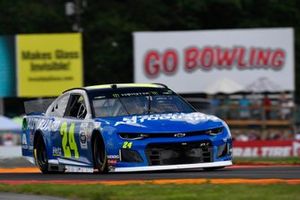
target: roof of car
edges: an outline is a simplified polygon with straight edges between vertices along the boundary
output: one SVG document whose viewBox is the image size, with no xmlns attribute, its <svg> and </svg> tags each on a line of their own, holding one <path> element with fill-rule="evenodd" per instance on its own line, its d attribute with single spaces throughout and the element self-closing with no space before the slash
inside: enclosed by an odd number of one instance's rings
<svg viewBox="0 0 300 200">
<path fill-rule="evenodd" d="M 72 88 L 65 91 L 63 93 L 76 89 L 80 89 L 90 91 L 88 90 L 106 89 L 126 88 L 167 88 L 167 86 L 163 84 L 157 83 L 123 83 L 119 84 L 108 84 L 98 85 L 88 86 L 80 88 Z"/>
<path fill-rule="evenodd" d="M 133 88 L 139 87 L 143 87 L 158 88 L 162 88 L 167 87 L 161 84 L 151 83 L 122 83 L 120 84 L 108 84 L 100 85 L 88 86 L 84 88 L 88 90 L 93 89 L 101 89 L 118 88 L 128 88 L 135 87 Z"/>
</svg>

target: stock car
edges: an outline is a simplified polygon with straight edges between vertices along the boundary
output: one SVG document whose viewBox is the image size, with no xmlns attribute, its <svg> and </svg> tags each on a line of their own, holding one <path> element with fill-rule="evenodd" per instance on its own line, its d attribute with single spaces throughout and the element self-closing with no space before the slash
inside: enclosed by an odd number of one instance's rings
<svg viewBox="0 0 300 200">
<path fill-rule="evenodd" d="M 199 168 L 207 170 L 213 170 L 232 165 L 232 140 L 229 128 L 225 122 L 215 116 L 203 114 L 198 112 L 180 96 L 163 84 L 135 84 L 111 84 L 69 89 L 53 100 L 48 101 L 38 100 L 25 104 L 26 115 L 23 120 L 22 135 L 22 154 L 30 161 L 38 166 L 42 173 L 71 172 L 103 173 L 108 172 L 129 172 Z"/>
</svg>

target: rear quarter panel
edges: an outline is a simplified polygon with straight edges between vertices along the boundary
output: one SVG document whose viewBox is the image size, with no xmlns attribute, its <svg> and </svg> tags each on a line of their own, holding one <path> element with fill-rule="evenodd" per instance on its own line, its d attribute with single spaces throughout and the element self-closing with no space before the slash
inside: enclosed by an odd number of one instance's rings
<svg viewBox="0 0 300 200">
<path fill-rule="evenodd" d="M 37 134 L 39 132 L 42 134 L 47 151 L 48 160 L 52 159 L 63 158 L 69 160 L 73 160 L 86 165 L 92 166 L 93 164 L 91 140 L 91 137 L 94 130 L 100 130 L 100 123 L 93 120 L 80 120 L 64 118 L 47 117 L 42 115 L 29 115 L 24 117 L 24 119 L 26 124 L 22 131 L 22 154 L 30 161 L 34 164 L 34 141 Z M 72 149 L 69 145 L 70 145 L 70 136 L 71 126 L 73 126 L 74 141 L 76 146 L 76 153 Z M 62 132 L 61 128 L 64 123 L 66 127 L 65 133 Z M 69 154 L 66 153 L 64 147 L 71 149 Z M 65 137 L 67 143 L 64 145 L 63 138 Z"/>
<path fill-rule="evenodd" d="M 49 147 L 53 146 L 52 145 L 50 137 L 50 124 L 51 126 L 54 119 L 52 118 L 46 117 L 41 114 L 39 115 L 28 115 L 24 117 L 23 122 L 22 139 L 21 137 L 22 145 L 22 155 L 26 157 L 27 157 L 31 162 L 34 157 L 33 153 L 34 147 L 34 139 L 36 135 L 38 132 L 42 133 L 43 137 L 45 143 L 47 148 L 48 158 L 51 156 Z"/>
</svg>

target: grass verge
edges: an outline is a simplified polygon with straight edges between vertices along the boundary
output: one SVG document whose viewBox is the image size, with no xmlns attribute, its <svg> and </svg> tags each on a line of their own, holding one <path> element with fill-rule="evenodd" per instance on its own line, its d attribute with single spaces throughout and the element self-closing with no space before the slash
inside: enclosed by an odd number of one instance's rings
<svg viewBox="0 0 300 200">
<path fill-rule="evenodd" d="M 234 157 L 233 162 L 235 164 L 300 164 L 300 157 L 274 157 L 270 158 L 266 157 L 262 158 L 250 158 L 252 157 L 246 158 L 238 157 Z"/>
<path fill-rule="evenodd" d="M 151 184 L 139 185 L 114 186 L 98 185 L 64 185 L 44 184 L 36 185 L 38 184 L 30 185 L 10 185 L 0 184 L 0 192 L 8 192 L 21 193 L 56 196 L 63 197 L 71 199 L 112 200 L 161 200 L 173 200 L 214 199 L 234 200 L 237 199 L 255 199 L 274 200 L 278 199 L 282 200 L 286 199 L 287 200 L 299 199 L 300 194 L 299 185 L 276 184 L 266 185 L 243 184 L 221 185 L 214 184 L 184 185 L 168 184 L 170 185 L 155 185 Z"/>
</svg>

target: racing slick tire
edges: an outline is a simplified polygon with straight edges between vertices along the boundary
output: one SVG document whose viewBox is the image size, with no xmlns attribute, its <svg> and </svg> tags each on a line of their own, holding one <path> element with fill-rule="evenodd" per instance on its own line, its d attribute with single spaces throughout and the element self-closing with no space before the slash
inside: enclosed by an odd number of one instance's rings
<svg viewBox="0 0 300 200">
<path fill-rule="evenodd" d="M 101 134 L 96 134 L 93 141 L 93 154 L 94 168 L 98 170 L 98 173 L 107 173 L 108 171 L 107 162 L 105 146 L 102 137 L 99 135 Z"/>
<path fill-rule="evenodd" d="M 40 135 L 39 135 L 35 144 L 36 144 L 34 150 L 35 159 L 38 166 L 40 170 L 43 174 L 46 174 L 50 172 L 48 169 L 48 160 L 46 147 L 42 136 Z"/>
</svg>

